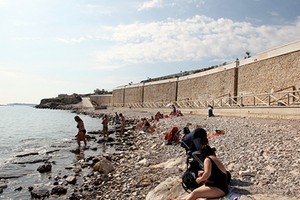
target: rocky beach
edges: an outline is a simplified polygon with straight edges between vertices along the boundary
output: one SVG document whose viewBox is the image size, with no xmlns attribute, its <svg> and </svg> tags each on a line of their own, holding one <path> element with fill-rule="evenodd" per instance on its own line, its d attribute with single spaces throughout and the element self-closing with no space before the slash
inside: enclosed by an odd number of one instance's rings
<svg viewBox="0 0 300 200">
<path fill-rule="evenodd" d="M 84 182 L 80 191 L 83 199 L 136 199 L 159 200 L 177 196 L 185 193 L 181 185 L 181 177 L 186 168 L 186 151 L 179 145 L 165 145 L 164 134 L 174 126 L 181 129 L 189 123 L 190 131 L 199 126 L 206 129 L 208 133 L 215 133 L 216 129 L 225 131 L 224 135 L 209 139 L 210 146 L 217 148 L 217 155 L 223 162 L 232 175 L 231 185 L 235 192 L 241 195 L 240 199 L 259 199 L 263 200 L 270 199 L 300 199 L 300 150 L 299 146 L 300 142 L 299 132 L 300 128 L 299 121 L 249 118 L 225 117 L 216 116 L 212 117 L 192 115 L 187 115 L 179 117 L 165 118 L 158 122 L 155 132 L 149 133 L 129 131 L 128 135 L 132 136 L 131 145 L 125 150 L 117 154 L 107 155 L 113 167 L 112 171 L 105 175 L 95 171 L 92 176 L 84 177 Z M 151 117 L 155 113 L 142 113 L 127 111 L 123 113 L 127 119 L 139 119 L 143 117 Z M 89 109 L 81 111 L 94 117 L 103 113 L 111 114 L 118 110 L 96 110 Z"/>
<path fill-rule="evenodd" d="M 164 134 L 175 126 L 182 130 L 188 124 L 190 131 L 200 126 L 206 129 L 209 134 L 222 129 L 226 134 L 209 139 L 209 144 L 217 150 L 217 155 L 231 173 L 232 177 L 231 186 L 234 192 L 239 195 L 242 200 L 252 199 L 261 200 L 283 200 L 288 199 L 295 200 L 300 198 L 300 139 L 299 135 L 300 125 L 298 120 L 283 120 L 230 117 L 222 117 L 217 115 L 213 117 L 194 115 L 187 115 L 160 119 L 154 133 L 146 133 L 142 131 L 132 129 L 137 121 L 143 117 L 149 118 L 157 112 L 135 112 L 130 110 L 122 112 L 129 122 L 126 135 L 122 138 L 116 137 L 114 141 L 109 142 L 103 141 L 102 135 L 98 133 L 91 135 L 96 139 L 89 142 L 91 149 L 97 141 L 107 145 L 116 145 L 117 152 L 93 157 L 80 159 L 71 166 L 64 167 L 73 174 L 68 176 L 52 174 L 51 178 L 56 180 L 55 185 L 49 186 L 49 190 L 34 190 L 36 197 L 40 198 L 47 197 L 51 199 L 91 199 L 106 200 L 111 199 L 122 200 L 126 199 L 133 200 L 143 199 L 150 200 L 165 200 L 171 197 L 175 197 L 185 193 L 181 183 L 181 177 L 186 168 L 186 151 L 179 144 L 167 145 L 164 139 Z M 98 119 L 104 114 L 113 115 L 118 109 L 95 110 L 91 108 L 73 107 L 66 108 L 73 109 L 75 113 L 82 113 Z M 0 185 L 5 185 L 3 179 Z"/>
</svg>

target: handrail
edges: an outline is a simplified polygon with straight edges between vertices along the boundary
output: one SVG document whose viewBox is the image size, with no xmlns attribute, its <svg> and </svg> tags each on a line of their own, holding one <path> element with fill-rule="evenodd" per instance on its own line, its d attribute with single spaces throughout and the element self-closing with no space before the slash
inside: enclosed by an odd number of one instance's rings
<svg viewBox="0 0 300 200">
<path fill-rule="evenodd" d="M 115 107 L 119 107 L 142 108 L 159 108 L 168 107 L 174 103 L 178 108 L 206 108 L 210 105 L 214 107 L 263 107 L 286 106 L 300 106 L 300 90 L 293 90 L 291 91 L 282 91 L 278 92 L 255 94 L 251 94 L 236 96 L 231 96 L 229 95 L 225 97 L 219 98 L 202 99 L 194 100 L 185 99 L 174 102 L 159 101 L 155 102 L 148 102 L 140 103 L 142 102 L 128 103 L 112 103 L 108 106 Z"/>
</svg>

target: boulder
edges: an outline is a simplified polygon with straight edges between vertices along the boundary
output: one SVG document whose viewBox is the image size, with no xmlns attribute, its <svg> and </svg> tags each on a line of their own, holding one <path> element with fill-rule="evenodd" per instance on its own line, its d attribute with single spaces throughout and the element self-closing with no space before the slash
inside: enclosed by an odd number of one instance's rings
<svg viewBox="0 0 300 200">
<path fill-rule="evenodd" d="M 113 171 L 114 169 L 113 165 L 110 161 L 105 158 L 102 158 L 101 160 L 96 163 L 93 167 L 94 170 L 99 172 L 102 173 L 107 174 Z"/>
<path fill-rule="evenodd" d="M 71 184 L 75 184 L 76 182 L 77 181 L 75 176 L 68 176 L 66 179 L 67 183 Z"/>
<path fill-rule="evenodd" d="M 52 195 L 63 195 L 67 193 L 67 189 L 61 186 L 57 186 L 53 188 L 52 187 L 51 194 Z"/>
<path fill-rule="evenodd" d="M 47 189 L 41 188 L 33 188 L 35 189 L 31 190 L 31 197 L 33 198 L 42 199 L 46 199 L 44 198 L 49 197 L 49 191 Z"/>
<path fill-rule="evenodd" d="M 38 167 L 37 171 L 40 171 L 38 172 L 43 173 L 48 172 L 52 170 L 52 165 L 49 163 L 42 165 Z"/>
<path fill-rule="evenodd" d="M 165 180 L 165 181 L 161 183 L 148 193 L 146 197 L 146 200 L 153 200 L 151 199 L 159 200 L 163 200 L 176 197 L 187 193 L 183 190 L 181 183 L 181 181 L 180 177 L 170 177 Z"/>
</svg>

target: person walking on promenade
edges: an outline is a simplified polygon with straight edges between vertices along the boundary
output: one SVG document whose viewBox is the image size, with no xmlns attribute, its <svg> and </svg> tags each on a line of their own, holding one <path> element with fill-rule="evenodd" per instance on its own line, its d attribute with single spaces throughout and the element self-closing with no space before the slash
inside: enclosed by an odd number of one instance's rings
<svg viewBox="0 0 300 200">
<path fill-rule="evenodd" d="M 85 135 L 86 133 L 86 129 L 85 129 L 83 120 L 78 116 L 75 116 L 74 119 L 77 123 L 78 133 L 76 136 L 77 136 L 77 142 L 79 147 L 81 146 L 80 144 L 81 140 L 83 140 L 86 147 L 87 144 Z"/>
<path fill-rule="evenodd" d="M 120 136 L 122 137 L 124 133 L 125 129 L 125 122 L 126 122 L 125 118 L 121 112 L 119 115 L 121 121 L 121 125 L 120 129 L 121 127 Z"/>
</svg>

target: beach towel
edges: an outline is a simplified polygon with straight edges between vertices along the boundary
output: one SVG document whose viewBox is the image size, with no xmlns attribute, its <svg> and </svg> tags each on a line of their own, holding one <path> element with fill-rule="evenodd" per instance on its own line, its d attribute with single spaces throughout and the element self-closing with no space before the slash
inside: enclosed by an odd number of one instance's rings
<svg viewBox="0 0 300 200">
<path fill-rule="evenodd" d="M 232 187 L 229 186 L 228 189 L 228 194 L 225 196 L 220 198 L 208 199 L 206 200 L 239 200 L 241 195 L 234 192 Z"/>
<path fill-rule="evenodd" d="M 207 138 L 209 139 L 217 136 L 221 136 L 225 134 L 213 133 L 212 134 L 208 134 Z"/>
</svg>

